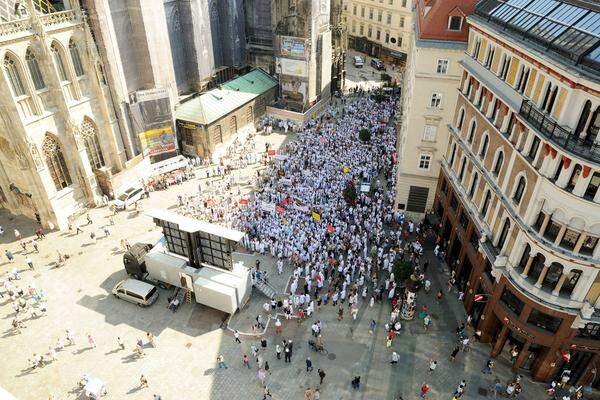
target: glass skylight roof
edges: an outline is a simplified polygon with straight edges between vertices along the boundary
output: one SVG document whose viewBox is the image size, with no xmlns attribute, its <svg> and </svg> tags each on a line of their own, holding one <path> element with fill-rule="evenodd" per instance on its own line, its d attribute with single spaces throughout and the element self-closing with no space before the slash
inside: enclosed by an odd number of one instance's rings
<svg viewBox="0 0 600 400">
<path fill-rule="evenodd" d="M 567 59 L 571 62 L 590 69 L 598 75 L 600 70 L 600 15 L 599 8 L 593 9 L 567 1 L 551 0 L 482 0 L 476 7 L 475 13 L 498 25 L 503 29 L 514 32 L 519 37 L 533 42 L 547 51 Z"/>
</svg>

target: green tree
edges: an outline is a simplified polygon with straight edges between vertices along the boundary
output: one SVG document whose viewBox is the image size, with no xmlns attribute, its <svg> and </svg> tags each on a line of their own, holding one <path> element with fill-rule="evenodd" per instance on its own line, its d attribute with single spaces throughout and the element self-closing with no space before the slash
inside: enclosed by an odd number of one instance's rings
<svg viewBox="0 0 600 400">
<path fill-rule="evenodd" d="M 405 282 L 409 280 L 414 271 L 414 268 L 411 262 L 402 260 L 401 258 L 397 258 L 394 263 L 393 270 L 395 278 L 398 282 Z"/>
<path fill-rule="evenodd" d="M 357 196 L 357 192 L 355 187 L 352 181 L 349 181 L 347 185 L 343 190 L 343 196 L 346 201 L 349 205 L 354 205 L 356 202 Z"/>
<path fill-rule="evenodd" d="M 371 137 L 371 133 L 369 129 L 365 128 L 362 128 L 359 132 L 359 138 L 361 141 L 366 142 L 370 141 Z"/>
</svg>

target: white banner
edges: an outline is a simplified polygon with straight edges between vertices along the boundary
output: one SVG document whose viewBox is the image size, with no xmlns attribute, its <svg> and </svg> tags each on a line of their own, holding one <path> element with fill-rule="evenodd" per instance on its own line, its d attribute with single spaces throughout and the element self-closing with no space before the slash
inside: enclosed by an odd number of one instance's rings
<svg viewBox="0 0 600 400">
<path fill-rule="evenodd" d="M 293 205 L 292 203 L 292 208 L 293 208 L 299 211 L 305 212 L 309 212 L 309 208 L 308 206 L 304 206 L 298 205 L 294 203 Z"/>
<path fill-rule="evenodd" d="M 275 206 L 276 208 L 275 204 L 270 203 L 262 202 L 260 206 L 261 210 L 268 212 L 274 212 L 276 211 Z"/>
<path fill-rule="evenodd" d="M 287 178 L 282 178 L 281 177 L 280 182 L 285 185 L 290 186 L 292 185 L 292 183 L 291 179 Z"/>
<path fill-rule="evenodd" d="M 308 65 L 306 61 L 300 60 L 296 60 L 284 58 L 280 58 L 279 61 L 281 74 L 286 75 L 302 77 L 308 77 Z"/>
</svg>

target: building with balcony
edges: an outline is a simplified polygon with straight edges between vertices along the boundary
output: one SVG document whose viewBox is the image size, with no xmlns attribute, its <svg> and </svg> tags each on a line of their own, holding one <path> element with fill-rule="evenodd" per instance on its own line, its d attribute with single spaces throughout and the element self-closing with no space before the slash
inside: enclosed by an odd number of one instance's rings
<svg viewBox="0 0 600 400">
<path fill-rule="evenodd" d="M 109 194 L 110 175 L 123 169 L 127 158 L 119 126 L 110 103 L 106 100 L 109 96 L 99 58 L 81 12 L 77 9 L 56 10 L 48 0 L 21 2 L 10 9 L 2 9 L 2 21 L 0 25 L 0 59 L 2 63 L 0 86 L 2 109 L 0 123 L 0 204 L 12 212 L 38 219 L 44 226 L 66 227 L 70 217 L 101 201 L 103 194 Z"/>
<path fill-rule="evenodd" d="M 348 32 L 348 47 L 393 64 L 401 64 L 405 63 L 411 35 L 413 0 L 384 0 L 377 2 L 370 0 L 344 0 L 344 15 Z"/>
<path fill-rule="evenodd" d="M 412 218 L 421 219 L 424 213 L 432 208 L 442 158 L 445 153 L 448 137 L 446 126 L 453 118 L 457 89 L 460 85 L 462 70 L 459 64 L 467 48 L 468 30 L 466 18 L 473 10 L 476 0 L 442 0 L 431 1 L 417 0 L 415 4 L 413 21 L 415 29 L 409 39 L 408 58 L 404 73 L 402 109 L 398 130 L 400 139 L 397 141 L 398 167 L 397 191 L 395 205 L 397 209 L 403 210 Z"/>
<path fill-rule="evenodd" d="M 598 151 L 600 120 L 600 8 L 596 2 L 564 0 L 482 0 L 468 19 L 470 26 L 468 48 L 461 63 L 463 70 L 454 117 L 448 126 L 449 142 L 442 165 L 434 207 L 441 218 L 441 236 L 447 244 L 447 260 L 455 273 L 458 286 L 465 291 L 465 307 L 482 333 L 482 340 L 491 343 L 492 355 L 511 363 L 515 372 L 528 371 L 535 380 L 548 380 L 567 375 L 571 384 L 599 387 L 596 371 L 600 364 L 600 158 Z"/>
</svg>

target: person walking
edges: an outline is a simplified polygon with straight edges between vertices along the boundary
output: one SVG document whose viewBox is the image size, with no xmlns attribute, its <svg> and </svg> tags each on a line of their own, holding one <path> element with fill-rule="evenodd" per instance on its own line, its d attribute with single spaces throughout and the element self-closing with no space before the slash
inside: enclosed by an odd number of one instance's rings
<svg viewBox="0 0 600 400">
<path fill-rule="evenodd" d="M 90 346 L 90 348 L 96 348 L 96 343 L 94 339 L 91 335 L 92 334 L 87 334 L 87 337 L 88 343 Z"/>
<path fill-rule="evenodd" d="M 429 372 L 432 373 L 434 372 L 437 366 L 437 361 L 435 360 L 430 360 L 429 365 Z"/>
<path fill-rule="evenodd" d="M 391 364 L 397 364 L 400 358 L 397 352 L 393 351 L 391 357 L 390 365 Z"/>
<path fill-rule="evenodd" d="M 38 245 L 37 240 L 34 239 L 32 242 L 33 247 L 37 254 L 38 253 L 39 253 Z"/>
<path fill-rule="evenodd" d="M 279 361 L 281 359 L 281 355 L 282 349 L 280 345 L 278 343 L 275 348 L 276 356 Z"/>
<path fill-rule="evenodd" d="M 224 360 L 224 356 L 221 354 L 219 354 L 217 358 L 218 366 L 220 368 L 227 369 L 228 367 L 225 362 Z"/>
<path fill-rule="evenodd" d="M 119 337 L 117 337 L 117 341 L 118 347 L 120 350 L 124 350 L 125 348 L 125 346 L 121 338 Z"/>
<path fill-rule="evenodd" d="M 12 252 L 7 249 L 6 251 L 5 249 L 5 255 L 9 262 L 12 263 L 14 259 L 14 257 L 12 253 Z"/>
<path fill-rule="evenodd" d="M 140 386 L 139 384 L 140 389 L 144 388 L 148 388 L 148 381 L 146 377 L 142 374 L 140 377 Z"/>
<path fill-rule="evenodd" d="M 277 335 L 281 335 L 282 333 L 282 324 L 278 317 L 275 322 L 275 331 Z"/>
<path fill-rule="evenodd" d="M 148 332 L 147 332 L 146 336 L 147 336 L 148 343 L 154 348 L 156 348 L 156 344 L 154 335 L 152 333 Z"/>
<path fill-rule="evenodd" d="M 429 385 L 425 383 L 423 383 L 423 385 L 421 387 L 421 392 L 420 397 L 423 399 L 425 399 L 427 394 L 429 390 Z"/>
<path fill-rule="evenodd" d="M 34 270 L 34 267 L 32 259 L 29 257 L 27 257 L 26 262 L 27 266 L 28 264 L 29 269 Z"/>
<path fill-rule="evenodd" d="M 326 375 L 325 371 L 323 369 L 319 368 L 318 370 L 318 374 L 320 379 L 320 383 L 318 384 L 322 385 L 323 383 L 323 381 Z"/>
<path fill-rule="evenodd" d="M 494 365 L 494 363 L 492 359 L 488 359 L 485 363 L 483 369 L 482 368 L 482 373 L 487 374 L 492 374 L 492 369 Z"/>
<path fill-rule="evenodd" d="M 306 360 L 306 371 L 307 373 L 312 372 L 313 368 L 311 359 L 309 358 L 311 357 L 307 357 Z"/>
<path fill-rule="evenodd" d="M 103 230 L 105 237 L 111 236 L 110 235 L 110 231 L 109 231 L 107 226 L 105 226 L 104 225 Z"/>
<path fill-rule="evenodd" d="M 455 361 L 455 359 L 457 355 L 460 350 L 460 348 L 457 344 L 457 347 L 456 345 L 451 353 L 450 357 L 450 361 Z"/>
<path fill-rule="evenodd" d="M 89 212 L 86 216 L 87 224 L 88 225 L 92 224 L 93 223 L 91 218 L 89 214 Z"/>
<path fill-rule="evenodd" d="M 245 353 L 242 358 L 243 364 L 245 366 L 249 369 L 250 369 L 249 360 L 249 358 Z"/>
<path fill-rule="evenodd" d="M 238 330 L 235 330 L 234 333 L 234 341 L 239 344 L 241 344 L 241 341 L 239 337 L 240 336 Z"/>
</svg>

